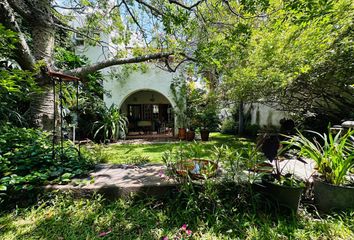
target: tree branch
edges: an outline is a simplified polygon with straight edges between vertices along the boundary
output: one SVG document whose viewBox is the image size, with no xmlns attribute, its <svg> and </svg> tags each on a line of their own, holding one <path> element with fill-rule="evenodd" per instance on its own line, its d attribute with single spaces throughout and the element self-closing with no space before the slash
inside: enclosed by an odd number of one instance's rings
<svg viewBox="0 0 354 240">
<path fill-rule="evenodd" d="M 187 6 L 183 4 L 177 0 L 169 0 L 170 5 L 171 4 L 175 4 L 185 9 L 190 11 L 191 10 L 196 7 L 201 3 L 205 1 L 206 0 L 200 0 L 193 4 L 194 5 L 188 6 Z"/>
<path fill-rule="evenodd" d="M 112 58 L 101 61 L 91 65 L 78 68 L 67 71 L 66 73 L 71 75 L 84 77 L 86 75 L 105 68 L 112 66 L 134 63 L 144 62 L 150 60 L 159 59 L 167 57 L 174 54 L 172 53 L 174 52 L 161 52 L 163 53 L 149 54 L 136 57 L 126 58 L 118 58 L 120 59 Z"/>
<path fill-rule="evenodd" d="M 185 62 L 190 60 L 186 59 L 188 58 L 186 58 L 181 61 L 173 68 L 171 66 L 169 62 L 169 59 L 167 58 L 165 58 L 165 64 L 169 72 L 176 72 L 179 66 Z"/>
<path fill-rule="evenodd" d="M 147 3 L 142 0 L 134 0 L 137 2 L 141 4 L 142 5 L 143 5 L 149 9 L 150 9 L 151 13 L 155 16 L 162 16 L 163 14 L 162 12 L 153 6 Z"/>
<path fill-rule="evenodd" d="M 124 1 L 126 0 L 122 0 L 122 2 L 125 6 L 129 14 L 132 18 L 133 20 L 140 30 L 142 32 L 144 40 L 146 39 L 146 34 L 144 30 L 141 26 L 131 10 L 130 9 L 126 2 Z M 147 45 L 147 43 L 145 40 L 145 44 Z"/>
<path fill-rule="evenodd" d="M 102 40 L 98 40 L 94 38 L 88 34 L 86 34 L 67 25 L 57 24 L 59 23 L 54 23 L 54 27 L 55 26 L 62 29 L 63 30 L 69 31 L 75 33 L 84 37 L 101 45 L 102 46 L 107 45 L 105 46 L 110 47 L 116 50 L 120 50 L 117 47 L 112 45 L 107 42 Z"/>
<path fill-rule="evenodd" d="M 27 4 L 23 1 L 13 0 L 7 0 L 8 3 L 11 7 L 17 13 L 22 17 L 25 19 L 30 19 L 32 16 L 33 18 L 32 13 L 29 9 L 30 9 Z"/>
<path fill-rule="evenodd" d="M 15 18 L 15 16 L 13 10 L 7 0 L 2 1 L 4 2 L 0 2 L 0 21 L 3 25 L 9 29 L 10 29 L 18 34 L 18 41 L 16 44 L 16 51 L 15 58 L 16 62 L 20 65 L 23 70 L 33 70 L 34 68 L 35 61 L 30 49 L 26 41 L 25 37 L 20 28 Z"/>
</svg>

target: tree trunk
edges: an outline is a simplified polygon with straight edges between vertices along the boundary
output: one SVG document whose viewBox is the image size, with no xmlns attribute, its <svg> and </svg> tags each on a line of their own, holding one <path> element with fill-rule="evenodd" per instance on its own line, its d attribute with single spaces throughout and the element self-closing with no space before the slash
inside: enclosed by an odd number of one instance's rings
<svg viewBox="0 0 354 240">
<path fill-rule="evenodd" d="M 242 135 L 244 132 L 244 104 L 242 100 L 241 99 L 239 106 L 239 130 L 238 128 L 239 135 Z"/>
<path fill-rule="evenodd" d="M 42 130 L 52 131 L 54 130 L 54 126 L 58 126 L 57 125 L 59 119 L 59 115 L 57 110 L 57 106 L 54 106 L 54 97 L 53 90 L 51 86 L 45 86 L 42 92 L 34 96 L 30 106 L 31 108 L 32 123 L 31 123 L 34 127 L 38 127 L 44 129 Z M 55 119 L 54 117 L 55 114 Z"/>
<path fill-rule="evenodd" d="M 51 11 L 50 1 L 44 0 L 39 0 L 34 2 L 37 4 L 33 14 L 39 14 L 38 17 L 29 18 L 28 20 L 31 25 L 31 35 L 33 40 L 32 49 L 33 49 L 32 53 L 36 61 L 44 61 L 40 64 L 45 66 L 46 68 L 51 69 L 53 62 L 53 56 L 55 40 L 55 29 L 53 26 L 53 17 Z M 42 88 L 43 92 L 34 96 L 31 105 L 32 122 L 33 126 L 42 128 L 44 130 L 53 131 L 59 119 L 59 115 L 54 113 L 58 107 L 54 107 L 54 100 L 58 98 L 57 92 L 54 99 L 53 89 L 51 79 L 46 76 L 41 76 L 39 84 Z"/>
<path fill-rule="evenodd" d="M 33 54 L 36 60 L 44 60 L 44 61 L 49 69 L 53 64 L 52 60 L 54 47 L 55 35 L 55 31 L 53 28 L 46 26 L 37 26 L 32 29 L 33 44 Z"/>
</svg>

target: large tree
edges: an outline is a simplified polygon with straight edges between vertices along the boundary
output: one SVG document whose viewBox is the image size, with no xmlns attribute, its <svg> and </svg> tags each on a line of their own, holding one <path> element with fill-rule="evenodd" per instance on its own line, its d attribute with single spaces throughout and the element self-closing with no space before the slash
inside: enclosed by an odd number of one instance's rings
<svg viewBox="0 0 354 240">
<path fill-rule="evenodd" d="M 61 41 L 60 36 L 64 35 L 67 37 L 71 35 L 67 32 L 74 32 L 89 40 L 95 44 L 99 44 L 108 46 L 109 44 L 93 37 L 92 33 L 98 30 L 107 34 L 114 31 L 119 35 L 116 38 L 116 44 L 119 44 L 130 41 L 128 36 L 135 30 L 128 26 L 134 22 L 141 34 L 146 38 L 144 30 L 138 21 L 138 17 L 134 11 L 141 7 L 144 7 L 145 17 L 155 18 L 161 21 L 163 13 L 159 10 L 141 0 L 133 1 L 123 1 L 115 4 L 111 1 L 60 1 L 61 5 L 49 0 L 35 0 L 31 1 L 23 0 L 5 0 L 0 2 L 0 23 L 8 29 L 16 33 L 18 40 L 15 44 L 16 48 L 12 57 L 23 70 L 35 71 L 38 66 L 44 67 L 49 70 L 53 70 L 85 78 L 86 75 L 110 66 L 135 63 L 156 59 L 165 58 L 173 54 L 174 49 L 155 45 L 151 48 L 146 44 L 144 47 L 138 46 L 139 51 L 133 51 L 134 55 L 122 50 L 116 53 L 110 58 L 78 68 L 72 69 L 55 69 L 53 56 L 56 45 Z M 40 84 L 44 90 L 43 92 L 32 99 L 32 107 L 34 124 L 45 129 L 50 129 L 53 125 L 53 102 L 54 100 L 50 85 L 51 83 L 45 75 L 41 74 L 40 79 Z M 69 22 L 75 17 L 85 18 L 86 24 L 80 29 L 72 27 Z M 130 16 L 123 16 L 126 14 Z"/>
<path fill-rule="evenodd" d="M 85 78 L 87 74 L 112 66 L 147 61 L 155 59 L 164 59 L 167 71 L 175 71 L 179 63 L 191 60 L 197 63 L 199 70 L 215 91 L 221 80 L 228 96 L 241 101 L 255 100 L 282 91 L 296 79 L 314 69 L 322 63 L 326 62 L 336 40 L 352 25 L 353 11 L 353 4 L 351 0 L 328 1 L 319 0 L 309 1 L 305 0 L 291 1 L 274 0 L 238 1 L 216 0 L 84 0 L 1 0 L 0 5 L 0 23 L 17 33 L 18 39 L 13 58 L 24 70 L 34 71 L 37 65 Z M 53 55 L 56 45 L 65 43 L 64 39 L 72 36 L 71 32 L 77 34 L 94 44 L 100 44 L 109 49 L 114 49 L 107 60 L 72 69 L 55 69 Z M 46 78 L 41 76 L 41 84 L 46 91 L 33 100 L 34 120 L 42 127 L 50 129 L 52 118 L 53 95 L 49 89 L 50 81 Z M 94 36 L 97 31 L 114 36 L 109 44 Z M 70 24 L 74 18 L 85 16 L 85 24 L 79 28 Z M 126 45 L 130 48 L 118 48 Z"/>
</svg>

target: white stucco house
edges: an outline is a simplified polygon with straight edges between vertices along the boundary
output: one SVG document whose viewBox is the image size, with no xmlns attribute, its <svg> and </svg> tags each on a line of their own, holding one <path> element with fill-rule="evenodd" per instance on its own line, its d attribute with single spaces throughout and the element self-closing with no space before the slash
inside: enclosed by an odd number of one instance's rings
<svg viewBox="0 0 354 240">
<path fill-rule="evenodd" d="M 176 125 L 173 110 L 175 104 L 171 90 L 171 84 L 174 78 L 179 76 L 180 72 L 169 72 L 158 67 L 158 61 L 157 60 L 146 63 L 143 70 L 137 69 L 126 74 L 119 74 L 124 70 L 124 66 L 118 66 L 106 68 L 101 71 L 105 79 L 103 84 L 104 89 L 110 93 L 104 96 L 104 101 L 108 107 L 113 104 L 119 107 L 122 113 L 129 118 L 128 135 L 140 134 L 152 134 L 163 133 L 170 134 L 176 132 Z M 93 63 L 107 59 L 115 55 L 120 48 L 128 49 L 132 46 L 117 46 L 112 43 L 110 36 L 100 33 L 100 38 L 107 46 L 93 46 L 87 45 L 79 36 L 74 36 L 77 45 L 75 51 L 77 55 L 84 55 Z M 74 24 L 81 24 L 77 22 Z M 137 44 L 132 42 L 131 44 Z"/>
</svg>

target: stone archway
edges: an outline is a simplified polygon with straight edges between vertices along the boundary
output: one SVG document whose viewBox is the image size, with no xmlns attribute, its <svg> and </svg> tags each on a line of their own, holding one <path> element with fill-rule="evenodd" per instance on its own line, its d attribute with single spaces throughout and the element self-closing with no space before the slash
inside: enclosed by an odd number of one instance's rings
<svg viewBox="0 0 354 240">
<path fill-rule="evenodd" d="M 148 89 L 140 89 L 128 94 L 122 100 L 119 106 L 122 112 L 128 117 L 129 121 L 128 132 L 128 136 L 155 135 L 173 135 L 174 129 L 174 115 L 172 110 L 173 108 L 172 102 L 164 95 L 156 90 Z"/>
</svg>

